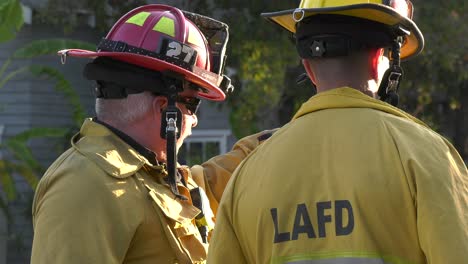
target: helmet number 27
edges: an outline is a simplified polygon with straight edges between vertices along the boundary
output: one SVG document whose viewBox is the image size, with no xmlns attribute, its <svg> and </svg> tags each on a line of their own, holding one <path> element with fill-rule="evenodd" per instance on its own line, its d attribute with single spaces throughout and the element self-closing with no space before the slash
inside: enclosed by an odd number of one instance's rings
<svg viewBox="0 0 468 264">
<path fill-rule="evenodd" d="M 167 45 L 166 56 L 176 58 L 182 59 L 181 55 L 185 54 L 185 56 L 183 59 L 184 62 L 189 63 L 193 60 L 192 59 L 196 52 L 194 49 L 188 46 L 175 41 L 170 41 Z"/>
</svg>

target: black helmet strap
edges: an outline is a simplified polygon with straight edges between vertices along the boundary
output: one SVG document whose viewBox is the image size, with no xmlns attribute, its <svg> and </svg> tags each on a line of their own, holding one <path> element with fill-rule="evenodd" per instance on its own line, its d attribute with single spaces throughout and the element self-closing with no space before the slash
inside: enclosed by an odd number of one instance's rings
<svg viewBox="0 0 468 264">
<path fill-rule="evenodd" d="M 340 15 L 315 15 L 305 19 L 297 24 L 295 37 L 296 41 L 296 47 L 300 57 L 305 59 L 316 58 L 329 58 L 333 57 L 346 56 L 353 52 L 372 48 L 389 47 L 392 40 L 395 36 L 391 28 L 383 24 L 358 18 Z"/>
<path fill-rule="evenodd" d="M 403 70 L 400 64 L 400 53 L 402 42 L 403 41 L 402 37 L 397 37 L 392 44 L 391 52 L 390 65 L 389 69 L 387 69 L 383 77 L 381 82 L 377 93 L 380 100 L 384 101 L 394 106 L 397 106 L 399 102 L 399 98 L 398 91 L 401 80 L 403 76 Z"/>
<path fill-rule="evenodd" d="M 180 88 L 174 84 L 171 84 L 169 87 L 168 92 L 166 96 L 168 100 L 168 105 L 166 109 L 162 112 L 161 125 L 161 137 L 166 139 L 166 155 L 168 175 L 168 182 L 170 186 L 171 190 L 175 195 L 177 199 L 186 200 L 188 199 L 179 193 L 177 185 L 177 140 L 180 136 L 181 127 L 182 119 L 182 114 L 180 110 L 176 105 L 176 101 Z"/>
</svg>

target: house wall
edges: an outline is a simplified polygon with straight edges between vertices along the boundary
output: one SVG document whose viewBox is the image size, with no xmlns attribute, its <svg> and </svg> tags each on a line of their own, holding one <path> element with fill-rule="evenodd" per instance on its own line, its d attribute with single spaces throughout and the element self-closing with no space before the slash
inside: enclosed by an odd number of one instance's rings
<svg viewBox="0 0 468 264">
<path fill-rule="evenodd" d="M 0 264 L 6 264 L 7 249 L 7 245 L 8 231 L 6 219 L 5 214 L 4 216 L 3 212 L 0 212 Z"/>
<path fill-rule="evenodd" d="M 54 90 L 54 83 L 44 78 L 35 77 L 29 74 L 21 74 L 7 83 L 0 92 L 0 125 L 4 126 L 3 140 L 34 127 L 68 127 L 72 125 L 70 109 L 67 102 L 62 95 Z M 15 179 L 17 190 L 19 195 L 18 199 L 11 203 L 9 207 L 14 221 L 8 227 L 9 232 L 6 255 L 7 263 L 28 263 L 31 247 L 32 238 L 31 207 L 33 191 L 23 178 L 16 175 Z M 61 64 L 58 56 L 45 56 L 35 59 L 16 60 L 9 66 L 6 74 L 22 67 L 37 64 L 50 66 L 62 71 L 77 90 L 86 109 L 91 113 L 92 95 L 89 81 L 83 80 L 79 68 L 83 66 L 85 61 L 68 62 L 65 68 Z M 23 28 L 15 40 L 0 44 L 0 63 L 3 64 L 15 50 L 34 40 L 63 37 L 75 38 L 95 43 L 99 39 L 98 35 L 90 30 L 80 30 L 69 36 L 65 36 L 60 30 L 56 30 L 40 25 L 30 25 Z M 58 155 L 57 141 L 41 140 L 32 140 L 29 144 L 38 160 L 45 167 L 51 163 Z M 4 237 L 0 244 L 6 242 Z"/>
<path fill-rule="evenodd" d="M 7 218 L 3 211 L 0 211 L 0 264 L 6 264 L 6 253 L 7 247 L 8 231 Z M 4 126 L 0 124 L 0 145 L 2 142 L 2 138 Z M 2 157 L 0 152 L 0 154 L 0 160 Z"/>
</svg>

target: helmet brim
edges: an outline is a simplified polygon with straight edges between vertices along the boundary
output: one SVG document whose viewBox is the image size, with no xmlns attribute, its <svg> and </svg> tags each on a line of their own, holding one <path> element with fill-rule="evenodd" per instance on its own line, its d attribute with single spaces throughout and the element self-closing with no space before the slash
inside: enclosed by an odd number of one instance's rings
<svg viewBox="0 0 468 264">
<path fill-rule="evenodd" d="M 97 51 L 99 52 L 79 49 L 67 49 L 58 51 L 58 55 L 63 56 L 69 56 L 82 58 L 86 58 L 109 57 L 155 71 L 164 71 L 169 70 L 183 75 L 186 80 L 195 84 L 203 88 L 203 91 L 198 91 L 197 96 L 204 99 L 215 101 L 223 101 L 226 97 L 223 91 L 216 85 L 204 79 L 188 70 L 162 60 L 147 56 L 123 52 L 113 52 Z"/>
<path fill-rule="evenodd" d="M 386 25 L 393 26 L 399 24 L 403 25 L 405 29 L 410 31 L 410 35 L 407 38 L 401 49 L 401 59 L 408 59 L 414 57 L 422 51 L 424 46 L 424 37 L 416 25 L 413 21 L 401 15 L 393 9 L 387 6 L 379 4 L 357 4 L 353 5 L 323 8 L 314 8 L 294 9 L 276 12 L 266 13 L 262 13 L 261 16 L 276 24 L 292 33 L 296 33 L 296 21 L 293 16 L 294 12 L 297 10 L 301 10 L 303 12 L 304 18 L 314 15 L 322 14 L 339 15 L 351 16 L 382 23 Z"/>
</svg>

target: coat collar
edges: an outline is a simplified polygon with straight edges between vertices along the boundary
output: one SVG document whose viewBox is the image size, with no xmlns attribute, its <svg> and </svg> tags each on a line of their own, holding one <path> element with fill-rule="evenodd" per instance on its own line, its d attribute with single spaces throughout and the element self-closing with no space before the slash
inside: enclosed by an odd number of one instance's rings
<svg viewBox="0 0 468 264">
<path fill-rule="evenodd" d="M 424 122 L 399 109 L 379 100 L 372 98 L 355 89 L 347 87 L 342 87 L 319 93 L 311 98 L 303 104 L 296 114 L 294 115 L 293 120 L 297 119 L 306 114 L 326 109 L 341 108 L 369 108 L 384 112 L 410 120 L 423 126 L 428 127 Z"/>
<path fill-rule="evenodd" d="M 90 119 L 86 119 L 81 128 L 79 133 L 74 136 L 71 141 L 72 147 L 85 156 L 94 162 L 105 171 L 109 174 L 117 178 L 125 178 L 132 175 L 146 165 L 154 169 L 159 170 L 166 175 L 166 171 L 163 165 L 154 165 L 147 160 L 146 158 L 103 125 L 94 122 Z"/>
</svg>

